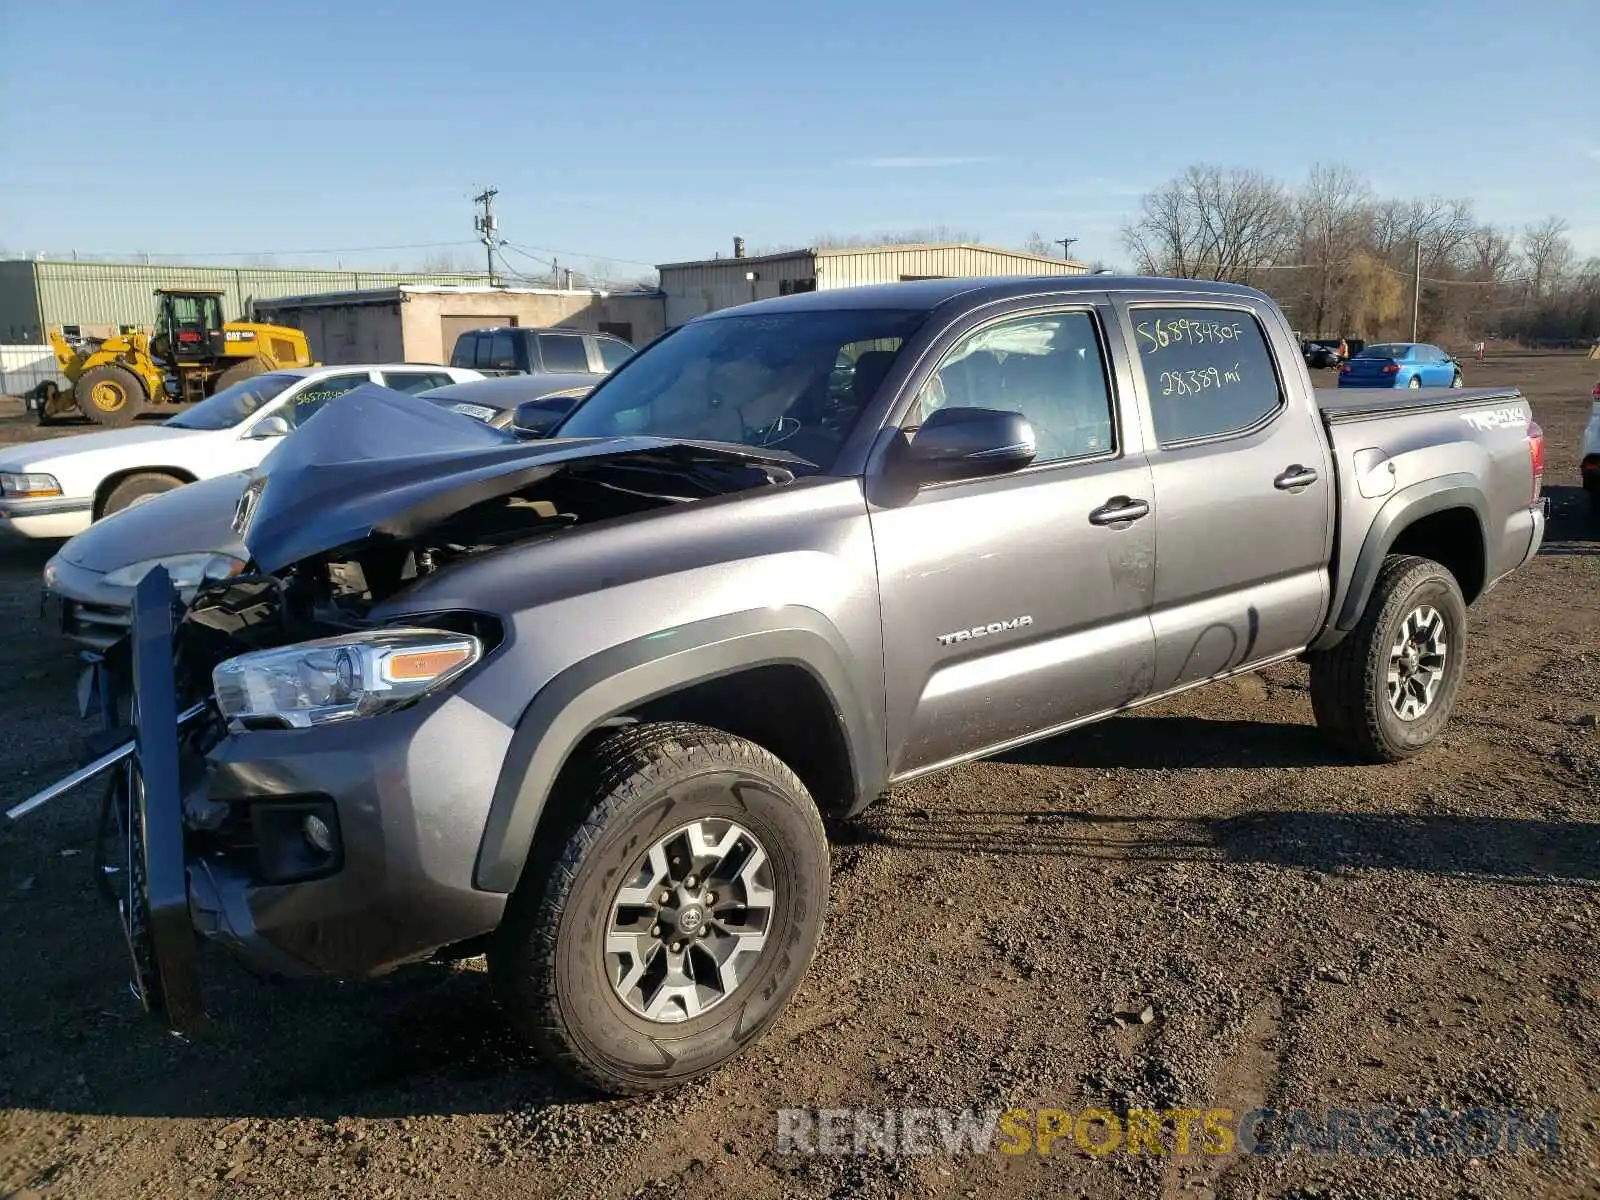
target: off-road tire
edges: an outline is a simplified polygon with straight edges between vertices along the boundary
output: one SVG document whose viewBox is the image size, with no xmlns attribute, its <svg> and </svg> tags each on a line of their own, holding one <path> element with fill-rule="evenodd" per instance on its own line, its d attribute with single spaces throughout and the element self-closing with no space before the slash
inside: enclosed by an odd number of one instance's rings
<svg viewBox="0 0 1600 1200">
<path fill-rule="evenodd" d="M 38 386 L 38 422 L 41 427 L 50 427 L 60 424 L 64 419 L 78 416 L 79 412 L 72 392 L 64 390 L 51 381 L 46 381 Z"/>
<path fill-rule="evenodd" d="M 213 394 L 242 381 L 265 373 L 273 368 L 273 363 L 262 357 L 258 356 L 234 363 L 222 371 L 215 380 Z"/>
<path fill-rule="evenodd" d="M 820 935 L 828 895 L 829 857 L 824 830 L 813 799 L 794 771 L 761 746 L 712 727 L 676 722 L 625 726 L 605 736 L 564 772 L 521 880 L 487 952 L 492 982 L 512 1024 L 554 1065 L 580 1084 L 609 1094 L 638 1095 L 674 1087 L 717 1069 L 754 1042 L 783 1009 L 805 975 Z M 719 1003 L 677 1025 L 651 1021 L 624 1006 L 607 974 L 603 949 L 617 889 L 653 842 L 682 824 L 705 818 L 735 820 L 766 849 L 776 896 L 765 946 L 744 980 Z"/>
<path fill-rule="evenodd" d="M 1430 559 L 1406 555 L 1386 556 L 1360 622 L 1335 648 L 1309 655 L 1312 704 L 1317 724 L 1331 740 L 1359 759 L 1379 763 L 1399 761 L 1417 754 L 1436 738 L 1449 718 L 1461 684 L 1465 662 L 1467 611 L 1458 583 L 1446 568 Z M 1443 677 L 1429 708 L 1413 721 L 1402 720 L 1390 704 L 1386 686 L 1391 649 L 1399 636 L 1401 623 L 1418 607 L 1426 603 L 1442 615 L 1447 642 Z"/>
<path fill-rule="evenodd" d="M 182 486 L 184 481 L 168 474 L 157 472 L 141 472 L 127 475 L 106 495 L 97 514 L 97 519 L 111 515 L 144 500 Z"/>
<path fill-rule="evenodd" d="M 131 424 L 144 410 L 147 400 L 143 384 L 138 375 L 125 367 L 115 364 L 104 364 L 83 373 L 74 383 L 74 399 L 79 412 L 95 423 L 111 427 L 121 427 Z M 102 407 L 95 399 L 97 389 L 108 389 L 102 395 L 121 394 L 121 403 L 115 407 Z"/>
</svg>

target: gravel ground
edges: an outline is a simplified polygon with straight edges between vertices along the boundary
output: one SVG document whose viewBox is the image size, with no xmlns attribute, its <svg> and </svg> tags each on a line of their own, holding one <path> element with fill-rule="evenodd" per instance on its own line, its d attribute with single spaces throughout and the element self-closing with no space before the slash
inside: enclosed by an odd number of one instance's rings
<svg viewBox="0 0 1600 1200">
<path fill-rule="evenodd" d="M 1600 531 L 1576 487 L 1576 449 L 1597 369 L 1579 358 L 1528 355 L 1470 367 L 1471 382 L 1523 386 L 1547 434 L 1553 523 L 1542 554 L 1475 608 L 1465 692 L 1442 744 L 1407 765 L 1374 768 L 1343 763 L 1314 734 L 1304 667 L 1288 664 L 900 790 L 836 836 L 832 906 L 821 952 L 792 1008 L 748 1057 L 708 1081 L 663 1098 L 598 1104 L 561 1087 L 508 1034 L 490 999 L 480 962 L 412 968 L 373 984 L 262 983 L 215 957 L 208 972 L 215 1033 L 187 1043 L 160 1032 L 133 1010 L 114 917 L 90 883 L 93 801 L 83 793 L 0 832 L 0 1189 L 45 1197 L 389 1197 L 1050 1195 L 1100 1197 L 1600 1197 Z M 1373 1159 L 1316 1155 L 1087 1155 L 1068 1137 L 1049 1154 L 823 1158 L 776 1153 L 776 1110 L 792 1107 L 1256 1108 L 1422 1108 L 1559 1110 L 1559 1151 Z M 36 615 L 41 548 L 0 546 L 0 740 L 9 803 L 78 762 L 83 724 L 71 717 L 74 658 Z M 13 419 L 0 422 L 0 443 L 39 435 Z"/>
</svg>

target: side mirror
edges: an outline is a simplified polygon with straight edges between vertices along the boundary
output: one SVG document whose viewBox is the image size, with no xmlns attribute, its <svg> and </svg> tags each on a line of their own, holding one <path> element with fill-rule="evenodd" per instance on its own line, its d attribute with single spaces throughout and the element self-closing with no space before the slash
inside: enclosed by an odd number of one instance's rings
<svg viewBox="0 0 1600 1200">
<path fill-rule="evenodd" d="M 1036 440 L 1030 423 L 1018 412 L 955 406 L 934 412 L 904 447 L 900 461 L 913 473 L 927 480 L 948 480 L 980 477 L 1008 472 L 1028 465 L 1036 455 Z"/>
<path fill-rule="evenodd" d="M 512 423 L 512 431 L 519 437 L 534 439 L 548 437 L 580 402 L 583 395 L 563 395 L 542 397 L 517 404 Z"/>
<path fill-rule="evenodd" d="M 269 439 L 288 435 L 292 430 L 288 422 L 284 417 L 277 415 L 270 415 L 263 418 L 253 426 L 248 436 L 251 440 L 260 439 Z"/>
</svg>

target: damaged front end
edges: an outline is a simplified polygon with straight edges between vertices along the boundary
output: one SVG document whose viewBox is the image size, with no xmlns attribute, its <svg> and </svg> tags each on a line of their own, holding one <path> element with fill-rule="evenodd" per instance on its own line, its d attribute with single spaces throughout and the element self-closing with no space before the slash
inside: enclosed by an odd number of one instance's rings
<svg viewBox="0 0 1600 1200">
<path fill-rule="evenodd" d="M 453 681 L 491 655 L 503 634 L 497 614 L 461 608 L 385 620 L 384 609 L 410 589 L 466 560 L 716 496 L 788 483 L 812 464 L 778 452 L 741 446 L 644 438 L 525 442 L 427 403 L 377 387 L 349 392 L 271 454 L 239 501 L 234 525 L 252 557 L 245 574 L 204 585 L 184 613 L 164 569 L 150 571 L 136 589 L 131 635 L 108 653 L 107 711 L 132 718 L 103 739 L 109 748 L 92 763 L 10 810 L 13 819 L 98 775 L 107 775 L 103 824 L 125 859 L 116 896 L 141 1001 L 180 1031 L 201 1021 L 196 932 L 276 974 L 367 973 L 490 928 L 499 913 L 468 885 L 439 883 L 417 831 L 439 823 L 401 784 L 411 762 L 406 738 L 417 737 Z M 344 732 L 337 751 L 318 751 L 315 739 L 334 725 Z"/>
</svg>

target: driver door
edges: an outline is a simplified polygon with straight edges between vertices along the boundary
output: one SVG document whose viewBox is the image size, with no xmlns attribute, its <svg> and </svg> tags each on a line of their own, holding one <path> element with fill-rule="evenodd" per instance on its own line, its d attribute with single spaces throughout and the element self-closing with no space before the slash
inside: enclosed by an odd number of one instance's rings
<svg viewBox="0 0 1600 1200">
<path fill-rule="evenodd" d="M 1030 466 L 1006 475 L 920 485 L 911 494 L 884 479 L 871 480 L 869 504 L 881 591 L 887 686 L 887 735 L 892 778 L 903 778 L 1133 703 L 1149 693 L 1156 650 L 1150 618 L 1154 573 L 1153 486 L 1139 431 L 1130 376 L 1103 332 L 1110 325 L 1107 308 L 1078 304 L 991 319 L 957 337 L 922 382 L 901 428 L 908 437 L 934 407 L 964 406 L 1021 412 L 1033 425 L 1038 453 Z"/>
</svg>

